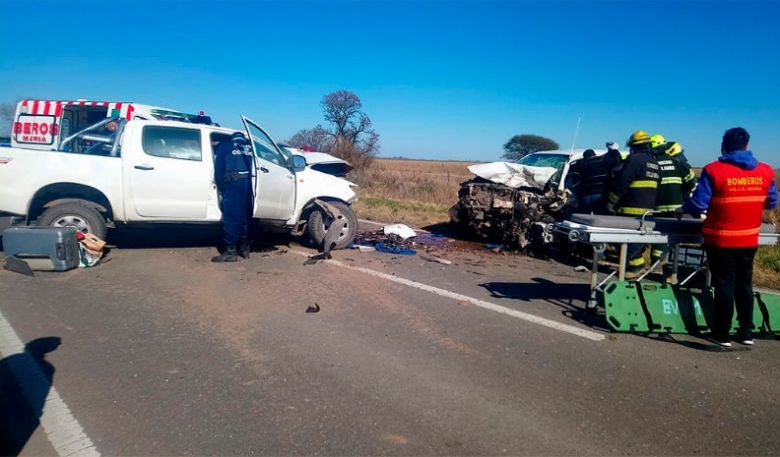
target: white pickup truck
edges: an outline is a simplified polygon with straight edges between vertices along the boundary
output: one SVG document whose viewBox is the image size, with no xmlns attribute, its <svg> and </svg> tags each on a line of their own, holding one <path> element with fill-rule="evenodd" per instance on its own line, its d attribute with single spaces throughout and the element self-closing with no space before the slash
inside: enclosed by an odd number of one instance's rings
<svg viewBox="0 0 780 457">
<path fill-rule="evenodd" d="M 105 238 L 108 227 L 133 223 L 216 223 L 220 221 L 219 197 L 214 179 L 214 151 L 221 142 L 228 141 L 234 130 L 208 125 L 162 120 L 129 120 L 109 118 L 61 141 L 58 151 L 0 147 L 0 215 L 13 216 L 26 222 L 49 226 L 73 226 Z M 258 124 L 241 116 L 255 153 L 255 194 L 254 217 L 262 226 L 286 229 L 297 235 L 307 234 L 315 244 L 320 244 L 331 221 L 328 210 L 315 203 L 317 199 L 328 202 L 339 210 L 346 222 L 335 248 L 347 247 L 352 241 L 357 230 L 357 218 L 350 206 L 357 198 L 350 181 L 308 168 L 304 157 L 292 155 L 280 148 Z"/>
</svg>

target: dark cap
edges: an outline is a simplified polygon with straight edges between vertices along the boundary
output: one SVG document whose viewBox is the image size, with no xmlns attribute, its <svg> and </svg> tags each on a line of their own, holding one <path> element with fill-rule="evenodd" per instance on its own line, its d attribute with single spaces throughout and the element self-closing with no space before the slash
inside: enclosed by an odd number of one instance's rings
<svg viewBox="0 0 780 457">
<path fill-rule="evenodd" d="M 588 149 L 583 152 L 583 157 L 586 158 L 590 158 L 595 156 L 596 154 L 594 150 L 592 149 Z"/>
</svg>

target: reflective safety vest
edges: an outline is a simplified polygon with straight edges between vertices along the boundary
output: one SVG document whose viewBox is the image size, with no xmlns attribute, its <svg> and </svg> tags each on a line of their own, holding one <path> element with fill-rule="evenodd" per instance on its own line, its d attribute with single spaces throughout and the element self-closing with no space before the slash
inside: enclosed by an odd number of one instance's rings
<svg viewBox="0 0 780 457">
<path fill-rule="evenodd" d="M 728 162 L 718 161 L 706 165 L 705 170 L 711 179 L 712 195 L 702 231 L 706 244 L 719 247 L 732 248 L 748 248 L 757 246 L 763 212 L 770 186 L 774 179 L 774 170 L 766 163 L 759 163 L 755 169 L 747 170 Z"/>
<path fill-rule="evenodd" d="M 683 206 L 684 201 L 688 199 L 696 184 L 696 175 L 689 165 L 675 157 L 667 155 L 663 152 L 655 154 L 660 168 L 660 180 L 655 203 L 655 211 L 672 212 Z"/>
</svg>

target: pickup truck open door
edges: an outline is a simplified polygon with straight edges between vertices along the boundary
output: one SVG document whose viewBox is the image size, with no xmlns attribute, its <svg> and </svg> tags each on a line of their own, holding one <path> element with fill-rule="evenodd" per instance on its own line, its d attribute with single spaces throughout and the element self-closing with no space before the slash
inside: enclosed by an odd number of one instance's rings
<svg viewBox="0 0 780 457">
<path fill-rule="evenodd" d="M 246 128 L 247 136 L 251 141 L 255 157 L 254 190 L 255 188 L 254 217 L 258 219 L 285 221 L 291 218 L 295 210 L 296 184 L 295 174 L 289 167 L 290 158 L 284 154 L 267 133 L 256 123 L 242 115 L 242 120 Z"/>
</svg>

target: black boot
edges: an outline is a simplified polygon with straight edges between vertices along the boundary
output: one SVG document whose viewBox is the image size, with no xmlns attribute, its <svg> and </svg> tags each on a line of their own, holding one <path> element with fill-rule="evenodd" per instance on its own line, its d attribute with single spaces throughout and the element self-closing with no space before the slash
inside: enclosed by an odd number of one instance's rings
<svg viewBox="0 0 780 457">
<path fill-rule="evenodd" d="M 221 254 L 212 258 L 211 261 L 216 263 L 231 262 L 235 262 L 238 260 L 237 255 L 237 251 L 235 247 L 227 247 Z"/>
<path fill-rule="evenodd" d="M 245 259 L 249 259 L 251 250 L 251 243 L 245 238 L 241 238 L 239 244 L 238 253 L 241 257 Z"/>
</svg>

